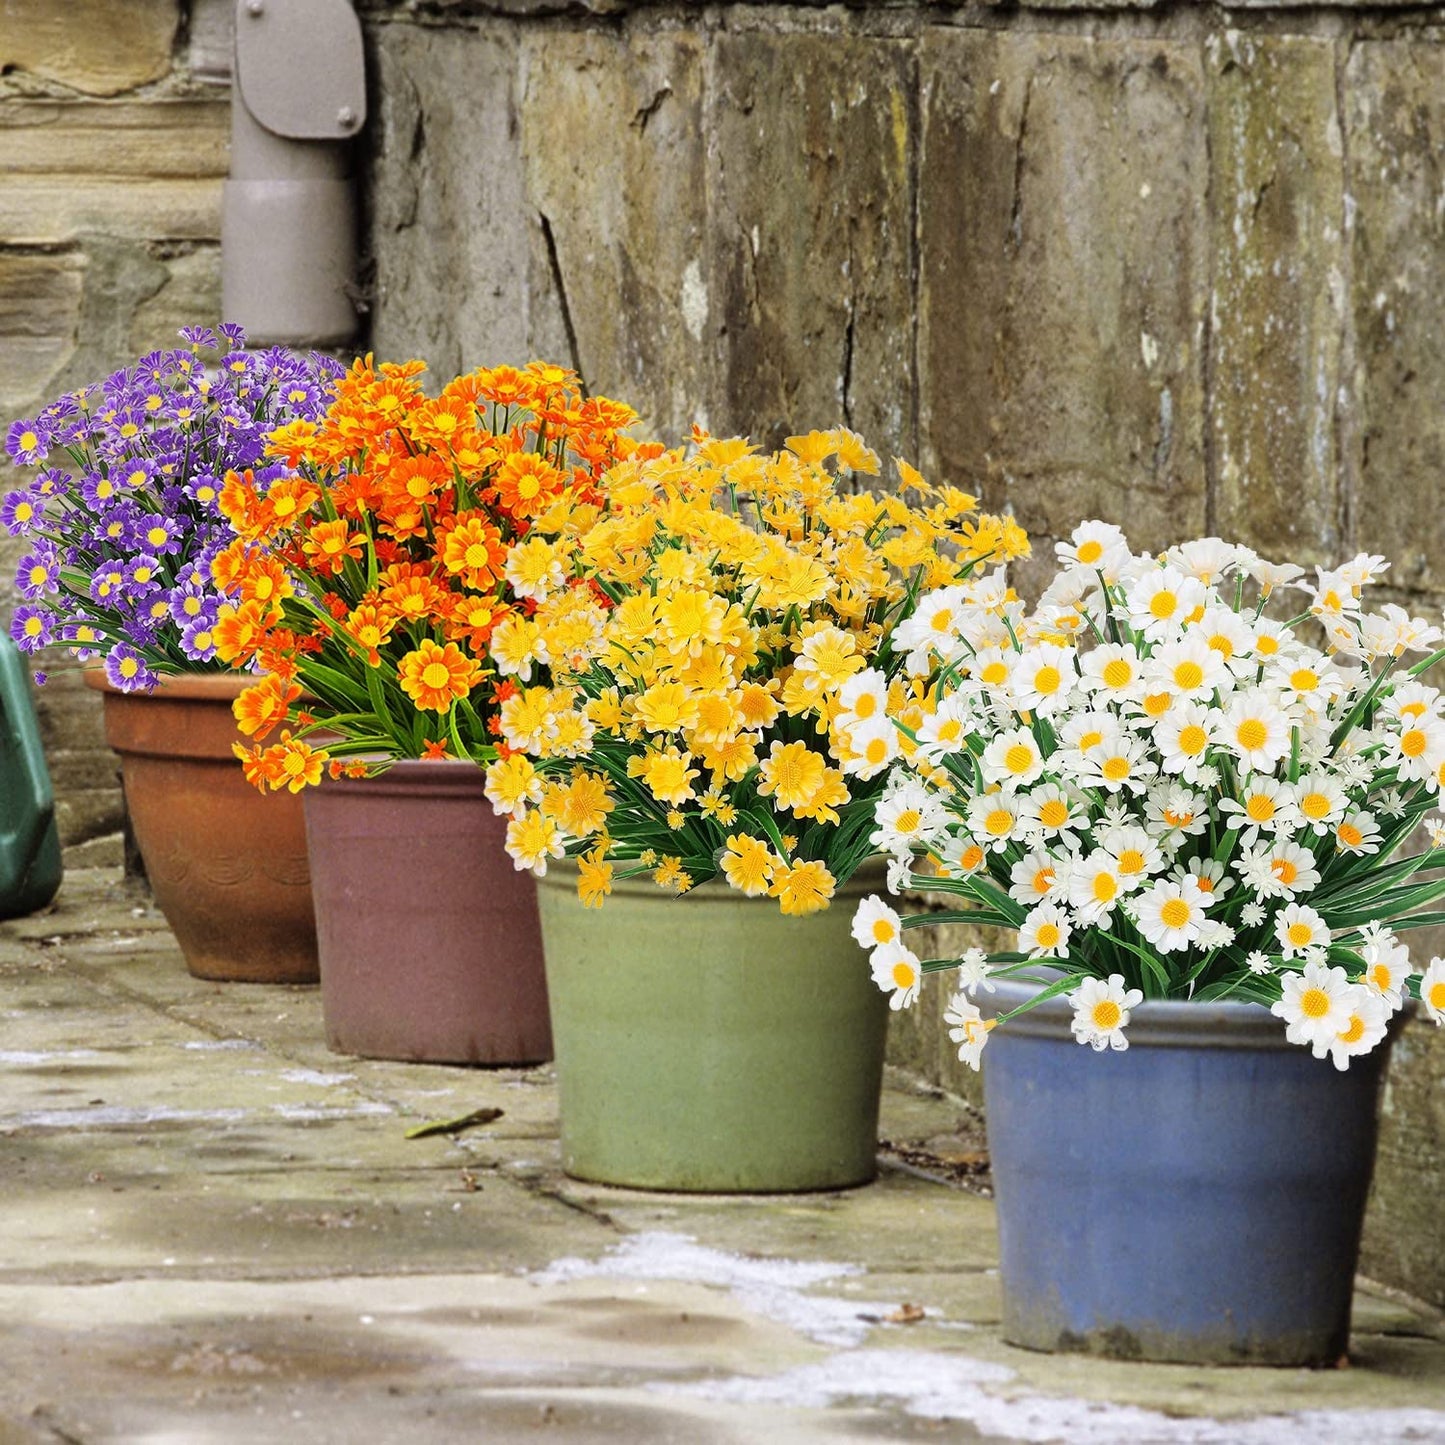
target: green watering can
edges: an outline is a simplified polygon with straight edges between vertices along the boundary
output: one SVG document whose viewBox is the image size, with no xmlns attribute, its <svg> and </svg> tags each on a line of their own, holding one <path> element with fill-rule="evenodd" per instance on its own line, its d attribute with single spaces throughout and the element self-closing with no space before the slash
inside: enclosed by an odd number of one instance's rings
<svg viewBox="0 0 1445 1445">
<path fill-rule="evenodd" d="M 54 897 L 62 877 L 61 849 L 55 818 L 53 790 L 27 685 L 26 669 L 17 648 L 8 636 L 0 632 L 0 920 L 36 912 Z"/>
</svg>

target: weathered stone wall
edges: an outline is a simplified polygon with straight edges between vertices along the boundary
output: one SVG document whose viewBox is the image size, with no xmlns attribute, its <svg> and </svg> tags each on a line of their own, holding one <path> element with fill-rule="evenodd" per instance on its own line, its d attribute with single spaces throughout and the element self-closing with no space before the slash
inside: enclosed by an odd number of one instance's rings
<svg viewBox="0 0 1445 1445">
<path fill-rule="evenodd" d="M 97 380 L 155 347 L 174 344 L 179 326 L 218 322 L 220 189 L 229 127 L 229 5 L 223 0 L 6 0 L 0 7 L 0 423 L 28 415 L 66 389 Z M 115 759 L 103 743 L 97 699 L 59 655 L 46 661 L 52 680 L 36 697 L 58 795 L 61 833 L 73 859 L 85 858 L 87 840 L 101 840 L 121 828 Z M 18 544 L 0 531 L 0 627 L 9 623 Z M 14 485 L 17 474 L 0 452 L 0 493 Z"/>
<path fill-rule="evenodd" d="M 1087 515 L 1120 521 L 1141 548 L 1210 530 L 1308 564 L 1373 550 L 1395 559 L 1391 581 L 1419 609 L 1438 616 L 1445 579 L 1445 207 L 1445 6 L 1407 3 L 1213 6 L 1179 3 L 700 5 L 548 0 L 371 0 L 364 7 L 375 74 L 370 237 L 376 268 L 373 342 L 380 354 L 427 356 L 438 370 L 541 354 L 574 364 L 593 387 L 628 399 L 672 439 L 696 420 L 767 439 L 844 419 L 875 443 L 1014 511 L 1035 536 L 1040 574 L 1056 539 Z M 1366 1267 L 1445 1302 L 1436 1205 L 1445 1181 L 1445 1035 L 1418 1023 L 1408 1029 L 1390 1090 Z M 941 1027 L 942 987 L 916 1018 L 894 1027 L 894 1054 L 939 1079 L 964 1084 Z"/>
</svg>

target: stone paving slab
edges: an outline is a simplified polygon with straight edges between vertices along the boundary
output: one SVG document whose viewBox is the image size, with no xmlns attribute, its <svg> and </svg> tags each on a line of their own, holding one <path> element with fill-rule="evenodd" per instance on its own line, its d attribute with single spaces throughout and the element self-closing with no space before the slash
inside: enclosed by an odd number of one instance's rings
<svg viewBox="0 0 1445 1445">
<path fill-rule="evenodd" d="M 1445 1325 L 1429 1308 L 1361 1283 L 1348 1368 L 1329 1371 L 1205 1370 L 1025 1353 L 1000 1340 L 995 1218 L 985 1187 L 959 1188 L 885 1158 L 876 1184 L 839 1193 L 768 1197 L 684 1196 L 611 1189 L 561 1174 L 552 1071 L 441 1068 L 339 1057 L 325 1048 L 318 990 L 204 983 L 189 977 L 162 920 L 107 869 L 72 872 L 52 910 L 0 929 L 0 1445 L 248 1445 L 254 1441 L 384 1445 L 458 1441 L 655 1442 L 1031 1441 L 1064 1445 L 1389 1445 L 1445 1439 Z M 890 1073 L 882 1133 L 918 1157 L 968 1158 L 981 1144 L 969 1105 Z M 499 1107 L 496 1121 L 455 1134 L 407 1140 L 410 1126 Z"/>
</svg>

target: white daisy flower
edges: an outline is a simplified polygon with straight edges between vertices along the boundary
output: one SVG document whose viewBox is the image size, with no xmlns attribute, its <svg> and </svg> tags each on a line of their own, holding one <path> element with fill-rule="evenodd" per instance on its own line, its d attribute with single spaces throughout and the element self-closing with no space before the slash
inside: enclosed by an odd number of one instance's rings
<svg viewBox="0 0 1445 1445">
<path fill-rule="evenodd" d="M 1205 831 L 1209 821 L 1209 800 L 1206 795 L 1181 784 L 1167 784 L 1150 790 L 1145 800 L 1146 825 L 1163 846 L 1173 849 L 1179 847 L 1186 837 L 1196 836 Z"/>
<path fill-rule="evenodd" d="M 900 942 L 880 945 L 872 953 L 870 963 L 873 980 L 883 991 L 891 991 L 889 1005 L 891 1010 L 898 1011 L 908 1007 L 916 1000 L 921 985 L 922 973 L 918 956 Z"/>
<path fill-rule="evenodd" d="M 1276 588 L 1290 584 L 1303 575 L 1304 568 L 1292 563 L 1273 563 L 1255 556 L 1246 569 L 1248 574 L 1260 587 L 1266 597 Z"/>
<path fill-rule="evenodd" d="M 1286 1037 L 1290 1043 L 1311 1046 L 1321 1058 L 1336 1036 L 1348 1027 L 1353 986 L 1343 968 L 1307 963 L 1300 973 L 1285 973 L 1281 978 L 1282 997 L 1271 1006 L 1271 1013 L 1286 1021 Z"/>
<path fill-rule="evenodd" d="M 1009 894 L 1017 902 L 1026 907 L 1064 895 L 1068 889 L 1069 867 L 1066 860 L 1063 864 L 1046 850 L 1034 850 L 1014 864 L 1011 871 Z"/>
<path fill-rule="evenodd" d="M 1159 645 L 1145 667 L 1146 690 L 1162 689 L 1170 691 L 1178 698 L 1207 700 L 1215 690 L 1232 680 L 1220 653 L 1212 648 L 1196 628 L 1190 628 L 1183 636 Z"/>
<path fill-rule="evenodd" d="M 1253 555 L 1248 550 L 1214 537 L 1203 537 L 1190 540 L 1169 548 L 1164 555 L 1165 561 L 1185 575 L 1195 578 L 1207 587 L 1212 588 L 1233 571 L 1241 569 Z"/>
<path fill-rule="evenodd" d="M 886 885 L 890 893 L 896 896 L 908 891 L 912 885 L 911 855 L 902 857 L 896 856 L 888 858 L 887 867 Z"/>
<path fill-rule="evenodd" d="M 1129 558 L 1129 547 L 1124 534 L 1117 526 L 1096 520 L 1080 523 L 1071 534 L 1068 541 L 1055 542 L 1055 553 L 1060 562 L 1095 572 L 1103 572 L 1106 580 L 1112 583 L 1118 570 Z"/>
<path fill-rule="evenodd" d="M 1422 976 L 1419 987 L 1419 996 L 1428 1016 L 1438 1025 L 1445 1025 L 1445 959 L 1433 957 Z"/>
<path fill-rule="evenodd" d="M 1088 823 L 1087 801 L 1058 784 L 1046 782 L 1021 798 L 1021 817 L 1026 834 L 1069 842 L 1070 831 L 1086 827 Z"/>
<path fill-rule="evenodd" d="M 977 1071 L 980 1067 L 982 1051 L 996 1022 L 992 1019 L 985 1019 L 977 1005 L 962 991 L 954 995 L 944 1014 L 944 1022 L 950 1025 L 949 1037 L 958 1047 L 958 1058 Z"/>
<path fill-rule="evenodd" d="M 1067 956 L 1072 927 L 1066 912 L 1054 903 L 1043 903 L 1032 910 L 1025 918 L 1018 932 L 1018 950 L 1031 958 Z"/>
<path fill-rule="evenodd" d="M 1107 730 L 1104 737 L 1085 752 L 1077 775 L 1082 785 L 1115 793 L 1123 791 L 1136 792 L 1144 790 L 1156 775 L 1156 770 L 1149 760 L 1147 746 L 1143 740 L 1114 725 Z"/>
<path fill-rule="evenodd" d="M 1369 855 L 1378 851 L 1382 840 L 1379 826 L 1372 815 L 1359 809 L 1351 809 L 1336 825 L 1334 834 L 1337 848 L 1340 852 L 1357 856 Z"/>
<path fill-rule="evenodd" d="M 1339 781 L 1325 772 L 1313 771 L 1302 776 L 1294 786 L 1294 799 L 1305 826 L 1321 836 L 1333 831 L 1334 827 L 1344 816 L 1349 806 L 1349 799 Z"/>
<path fill-rule="evenodd" d="M 1154 727 L 1153 735 L 1166 775 L 1178 776 L 1188 783 L 1199 783 L 1201 770 L 1207 766 L 1206 758 L 1207 750 L 1213 740 L 1213 730 L 1217 725 L 1218 714 L 1201 704 L 1191 702 L 1172 709 Z"/>
<path fill-rule="evenodd" d="M 959 753 L 966 747 L 968 734 L 975 720 L 971 700 L 967 694 L 955 692 L 941 702 L 932 714 L 925 717 L 916 732 L 918 754 L 930 763 L 939 764 L 944 757 Z"/>
<path fill-rule="evenodd" d="M 1205 920 L 1209 899 L 1193 878 L 1181 881 L 1159 880 L 1141 892 L 1133 902 L 1132 908 L 1139 931 L 1152 946 L 1164 952 L 1171 952 L 1185 949 L 1198 939 Z"/>
<path fill-rule="evenodd" d="M 1236 694 L 1229 699 L 1218 734 L 1218 741 L 1237 756 L 1247 769 L 1267 774 L 1290 753 L 1292 737 L 1289 716 L 1274 694 L 1260 689 L 1250 689 Z"/>
<path fill-rule="evenodd" d="M 987 744 L 979 761 L 985 784 L 998 784 L 1008 790 L 1027 787 L 1043 775 L 1044 757 L 1030 728 L 1022 726 L 999 733 Z"/>
<path fill-rule="evenodd" d="M 1149 641 L 1156 642 L 1177 634 L 1195 611 L 1204 607 L 1208 595 L 1204 585 L 1194 578 L 1185 576 L 1172 567 L 1166 566 L 1149 570 L 1126 587 L 1125 600 L 1130 624 Z"/>
<path fill-rule="evenodd" d="M 1252 657 L 1255 635 L 1249 622 L 1230 607 L 1217 605 L 1208 607 L 1199 623 L 1191 630 L 1203 638 L 1210 649 L 1219 655 L 1233 676 L 1239 676 L 1256 666 Z"/>
<path fill-rule="evenodd" d="M 1050 643 L 1041 643 L 1027 648 L 1016 658 L 1009 675 L 1009 688 L 1015 710 L 1020 712 L 1029 711 L 1045 717 L 1052 716 L 1067 706 L 1077 675 L 1076 655 L 1073 649 Z"/>
<path fill-rule="evenodd" d="M 850 729 L 859 723 L 875 725 L 887 719 L 888 679 L 880 669 L 867 668 L 848 677 L 838 691 L 839 712 L 836 719 Z"/>
<path fill-rule="evenodd" d="M 1317 886 L 1321 879 L 1314 856 L 1310 851 L 1292 842 L 1277 842 L 1265 857 L 1269 886 L 1256 889 L 1263 896 L 1274 896 L 1288 899 L 1308 893 Z"/>
<path fill-rule="evenodd" d="M 1363 986 L 1383 999 L 1392 1012 L 1398 1010 L 1402 1005 L 1408 978 L 1412 970 L 1408 947 L 1400 942 L 1392 930 L 1385 927 L 1375 927 L 1370 929 L 1360 951 L 1365 967 L 1359 981 Z"/>
<path fill-rule="evenodd" d="M 869 840 L 881 851 L 898 856 L 906 856 L 945 835 L 949 814 L 942 801 L 922 784 L 910 779 L 905 779 L 878 801 L 875 811 L 875 828 Z"/>
<path fill-rule="evenodd" d="M 1105 850 L 1099 849 L 1075 863 L 1070 872 L 1068 883 L 1068 902 L 1081 926 L 1092 926 L 1107 918 L 1127 891 L 1127 887 L 1120 877 L 1117 860 Z"/>
<path fill-rule="evenodd" d="M 883 945 L 901 942 L 901 919 L 898 913 L 877 895 L 871 895 L 860 901 L 852 920 L 851 927 L 852 935 L 861 947 L 871 950 Z"/>
<path fill-rule="evenodd" d="M 1110 643 L 1097 646 L 1080 658 L 1081 686 L 1099 699 L 1122 699 L 1135 700 L 1143 692 L 1143 666 L 1136 650 L 1131 645 Z"/>
<path fill-rule="evenodd" d="M 890 645 L 895 653 L 906 653 L 906 670 L 911 677 L 926 676 L 932 669 L 935 656 L 945 661 L 953 659 L 960 644 L 962 618 L 969 605 L 963 586 L 954 585 L 922 594 L 911 617 L 899 622 L 893 629 Z"/>
<path fill-rule="evenodd" d="M 1328 1056 L 1339 1071 L 1346 1071 L 1350 1058 L 1371 1051 L 1385 1036 L 1390 1012 L 1384 999 L 1356 983 L 1349 988 L 1345 1005 L 1346 1020 L 1343 1026 L 1325 1046 L 1315 1045 L 1315 1057 Z"/>
<path fill-rule="evenodd" d="M 1000 791 L 989 794 L 978 795 L 970 800 L 967 815 L 967 825 L 974 838 L 990 851 L 1001 851 L 1020 832 L 1021 804 L 1019 795 Z"/>
<path fill-rule="evenodd" d="M 1390 735 L 1386 758 L 1398 768 L 1400 778 L 1410 781 L 1424 781 L 1432 778 L 1440 764 L 1445 761 L 1445 721 L 1432 714 L 1427 713 L 1403 722 L 1399 735 Z"/>
<path fill-rule="evenodd" d="M 991 993 L 996 991 L 996 985 L 991 978 L 985 950 L 979 947 L 969 947 L 959 958 L 957 975 L 960 988 L 970 994 L 980 987 Z"/>
<path fill-rule="evenodd" d="M 1269 957 L 1261 951 L 1255 950 L 1248 954 L 1245 961 L 1247 967 L 1252 974 L 1259 976 L 1267 975 L 1272 972 L 1274 967 Z"/>
<path fill-rule="evenodd" d="M 1201 926 L 1199 937 L 1197 941 L 1199 947 L 1206 951 L 1226 948 L 1234 941 L 1236 934 L 1235 929 L 1223 921 L 1206 918 Z"/>
<path fill-rule="evenodd" d="M 1144 829 L 1132 823 L 1112 824 L 1102 822 L 1097 834 L 1098 845 L 1116 861 L 1120 881 L 1126 892 L 1132 892 L 1143 886 L 1148 879 L 1163 869 L 1165 861 L 1157 841 Z"/>
<path fill-rule="evenodd" d="M 1294 958 L 1305 953 L 1308 949 L 1328 945 L 1331 935 L 1321 916 L 1313 908 L 1296 903 L 1288 903 L 1275 918 L 1275 932 L 1285 958 Z"/>
<path fill-rule="evenodd" d="M 1105 981 L 1094 978 L 1085 979 L 1077 990 L 1067 997 L 1074 1010 L 1071 1030 L 1080 1044 L 1090 1044 L 1097 1052 L 1106 1049 L 1125 1050 L 1128 1046 L 1123 1030 L 1130 1021 L 1132 1008 L 1143 1002 L 1142 990 L 1125 988 L 1122 974 L 1113 974 Z"/>
</svg>

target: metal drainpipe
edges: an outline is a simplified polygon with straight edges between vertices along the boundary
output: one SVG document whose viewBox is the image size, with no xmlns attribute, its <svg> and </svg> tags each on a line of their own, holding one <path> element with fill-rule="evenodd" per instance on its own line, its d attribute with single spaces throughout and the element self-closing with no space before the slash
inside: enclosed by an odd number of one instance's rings
<svg viewBox="0 0 1445 1445">
<path fill-rule="evenodd" d="M 252 345 L 338 346 L 354 338 L 359 315 L 350 295 L 356 272 L 356 208 L 349 142 L 366 121 L 365 71 L 360 24 L 348 0 L 236 0 L 230 171 L 223 188 L 222 239 L 222 318 L 243 325 Z"/>
</svg>

